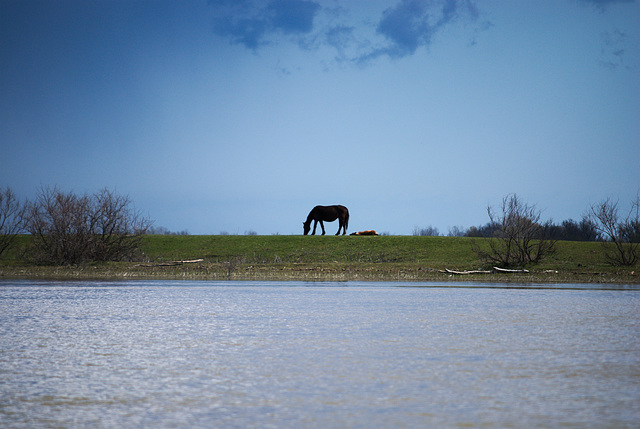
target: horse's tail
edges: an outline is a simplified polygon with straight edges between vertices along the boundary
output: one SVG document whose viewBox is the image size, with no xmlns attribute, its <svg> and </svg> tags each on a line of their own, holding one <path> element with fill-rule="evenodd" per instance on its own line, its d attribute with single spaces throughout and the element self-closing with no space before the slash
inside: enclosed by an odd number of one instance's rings
<svg viewBox="0 0 640 429">
<path fill-rule="evenodd" d="M 347 208 L 345 206 L 345 211 L 344 228 L 344 232 L 345 234 L 348 228 L 349 218 L 349 212 Z"/>
</svg>

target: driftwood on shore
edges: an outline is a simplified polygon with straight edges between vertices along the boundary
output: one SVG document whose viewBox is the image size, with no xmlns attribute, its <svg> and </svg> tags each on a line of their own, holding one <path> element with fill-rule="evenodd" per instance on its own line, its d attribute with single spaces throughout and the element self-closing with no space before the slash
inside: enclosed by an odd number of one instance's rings
<svg viewBox="0 0 640 429">
<path fill-rule="evenodd" d="M 459 275 L 486 274 L 497 273 L 529 273 L 529 271 L 525 269 L 507 269 L 496 267 L 491 270 L 467 270 L 463 271 L 453 270 L 446 268 L 440 272 L 448 274 Z"/>
<path fill-rule="evenodd" d="M 447 268 L 446 268 L 440 272 L 450 274 L 461 275 L 482 274 L 489 274 L 493 271 L 479 270 L 464 270 L 466 271 L 451 270 Z"/>
<path fill-rule="evenodd" d="M 187 260 L 173 261 L 169 261 L 161 263 L 153 264 L 139 264 L 135 266 L 139 267 L 153 267 L 172 266 L 176 266 L 185 264 L 202 262 L 205 260 L 203 259 L 197 259 L 193 260 Z"/>
<path fill-rule="evenodd" d="M 529 273 L 529 271 L 525 269 L 506 269 L 497 267 L 493 267 L 493 271 L 495 272 L 504 273 Z"/>
</svg>

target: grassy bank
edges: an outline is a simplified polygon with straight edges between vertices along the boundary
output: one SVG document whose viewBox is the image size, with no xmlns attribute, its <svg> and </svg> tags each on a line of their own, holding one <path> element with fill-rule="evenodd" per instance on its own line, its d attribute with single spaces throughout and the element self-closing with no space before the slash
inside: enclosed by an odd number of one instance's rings
<svg viewBox="0 0 640 429">
<path fill-rule="evenodd" d="M 94 263 L 77 266 L 34 266 L 19 256 L 30 237 L 21 237 L 17 248 L 0 258 L 0 278 L 62 278 L 89 279 L 134 278 L 187 279 L 281 280 L 330 280 L 334 281 L 361 280 L 447 281 L 574 282 L 595 282 L 636 284 L 640 283 L 637 267 L 613 267 L 605 263 L 600 243 L 590 242 L 558 242 L 556 253 L 539 264 L 526 267 L 530 273 L 455 275 L 441 272 L 447 269 L 462 271 L 483 268 L 471 246 L 472 239 L 454 237 L 380 236 L 146 236 L 143 244 L 141 260 L 136 262 Z"/>
</svg>

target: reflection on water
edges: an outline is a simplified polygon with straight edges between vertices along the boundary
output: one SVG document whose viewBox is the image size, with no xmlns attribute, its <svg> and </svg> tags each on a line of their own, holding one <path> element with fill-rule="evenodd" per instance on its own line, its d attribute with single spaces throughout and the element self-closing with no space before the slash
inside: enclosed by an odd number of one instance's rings
<svg viewBox="0 0 640 429">
<path fill-rule="evenodd" d="M 405 287 L 387 283 L 364 283 L 104 282 L 62 283 L 1 281 L 0 286 L 0 427 L 450 427 L 461 426 L 516 427 L 636 427 L 640 417 L 640 298 L 639 290 L 605 290 L 588 285 L 555 288 L 504 288 L 500 285 Z"/>
</svg>

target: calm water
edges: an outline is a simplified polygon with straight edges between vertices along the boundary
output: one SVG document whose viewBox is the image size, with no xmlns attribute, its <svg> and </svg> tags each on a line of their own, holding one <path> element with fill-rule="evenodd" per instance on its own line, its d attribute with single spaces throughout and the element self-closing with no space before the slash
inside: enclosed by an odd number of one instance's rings
<svg viewBox="0 0 640 429">
<path fill-rule="evenodd" d="M 640 420 L 640 290 L 632 287 L 621 290 L 597 289 L 589 285 L 552 288 L 494 288 L 490 285 L 407 287 L 389 283 L 366 283 L 94 282 L 65 283 L 0 281 L 0 427 L 226 427 L 315 427 L 319 428 L 424 427 L 637 427 Z"/>
</svg>

